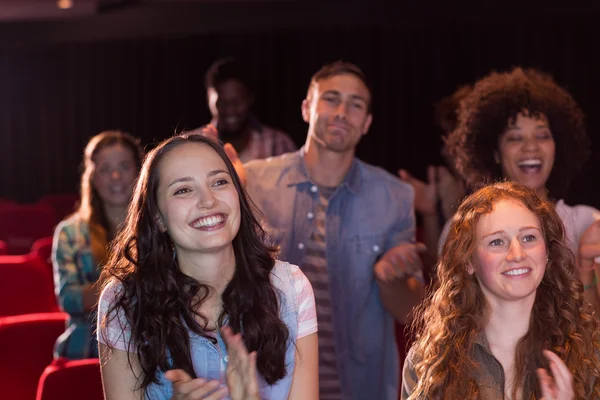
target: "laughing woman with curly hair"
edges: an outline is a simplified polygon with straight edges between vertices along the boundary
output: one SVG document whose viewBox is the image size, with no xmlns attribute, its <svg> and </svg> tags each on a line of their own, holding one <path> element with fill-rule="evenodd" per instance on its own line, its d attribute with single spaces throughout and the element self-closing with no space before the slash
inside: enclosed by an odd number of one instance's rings
<svg viewBox="0 0 600 400">
<path fill-rule="evenodd" d="M 574 177 L 580 173 L 590 154 L 590 146 L 585 127 L 583 113 L 569 92 L 557 84 L 551 76 L 534 69 L 516 68 L 510 71 L 501 73 L 494 72 L 476 82 L 472 90 L 461 102 L 456 129 L 450 134 L 446 142 L 446 151 L 454 161 L 455 168 L 470 187 L 475 189 L 490 182 L 505 179 L 520 183 L 536 191 L 539 196 L 552 202 L 566 229 L 567 245 L 577 257 L 576 275 L 585 286 L 585 299 L 595 307 L 597 319 L 600 315 L 600 298 L 597 271 L 600 267 L 600 211 L 585 205 L 568 206 L 563 200 Z M 444 243 L 445 229 L 440 244 Z"/>
<path fill-rule="evenodd" d="M 565 241 L 564 227 L 553 205 L 539 196 L 531 189 L 516 183 L 500 183 L 479 189 L 464 201 L 453 218 L 438 267 L 438 280 L 425 302 L 418 311 L 415 326 L 417 338 L 408 355 L 404 366 L 402 399 L 528 399 L 563 400 L 600 398 L 599 363 L 600 337 L 598 323 L 589 312 L 589 305 L 584 302 L 582 284 L 572 276 L 576 263 Z"/>
</svg>

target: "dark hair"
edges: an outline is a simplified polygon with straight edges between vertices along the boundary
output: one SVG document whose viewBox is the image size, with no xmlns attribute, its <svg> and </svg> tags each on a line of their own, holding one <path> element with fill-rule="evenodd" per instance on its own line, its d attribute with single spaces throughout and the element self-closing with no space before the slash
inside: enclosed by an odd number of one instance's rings
<svg viewBox="0 0 600 400">
<path fill-rule="evenodd" d="M 174 148 L 191 143 L 200 143 L 210 146 L 225 162 L 239 196 L 241 218 L 239 230 L 232 242 L 236 261 L 235 273 L 222 294 L 223 310 L 218 319 L 220 326 L 228 316 L 227 324 L 236 332 L 240 332 L 243 326 L 243 340 L 249 351 L 257 351 L 257 369 L 267 383 L 272 384 L 286 375 L 285 356 L 289 332 L 279 315 L 279 297 L 270 280 L 270 275 L 275 263 L 275 249 L 266 245 L 265 233 L 253 213 L 253 207 L 232 164 L 221 145 L 201 135 L 184 134 L 165 140 L 149 153 L 144 162 L 129 210 L 126 225 L 113 244 L 112 257 L 104 272 L 120 282 L 123 288 L 110 306 L 107 319 L 102 323 L 103 328 L 121 309 L 131 327 L 131 337 L 128 347 L 134 349 L 142 371 L 140 387 L 144 389 L 152 382 L 157 382 L 156 370 L 183 369 L 192 377 L 196 377 L 191 360 L 188 328 L 197 334 L 209 337 L 206 328 L 207 318 L 196 311 L 210 293 L 210 287 L 184 274 L 173 257 L 172 242 L 168 234 L 161 232 L 156 222 L 158 211 L 156 199 L 159 165 L 164 156 Z M 167 362 L 167 351 L 172 358 L 172 365 Z M 195 317 L 199 317 L 205 324 L 197 324 Z"/>
<path fill-rule="evenodd" d="M 457 126 L 460 103 L 474 88 L 470 85 L 465 85 L 457 88 L 454 93 L 441 99 L 434 104 L 434 123 L 443 131 L 444 135 L 450 134 Z"/>
<path fill-rule="evenodd" d="M 237 60 L 233 58 L 224 58 L 216 61 L 208 68 L 205 74 L 205 89 L 213 88 L 222 83 L 231 80 L 236 80 L 242 83 L 250 93 L 254 93 L 252 82 L 246 68 Z"/>
<path fill-rule="evenodd" d="M 307 99 L 311 101 L 313 87 L 317 84 L 318 81 L 329 78 L 334 76 L 350 74 L 356 77 L 363 82 L 363 83 L 368 89 L 370 97 L 368 104 L 368 111 L 371 111 L 373 100 L 372 89 L 363 71 L 353 63 L 341 61 L 336 61 L 336 62 L 324 65 L 311 77 L 311 80 L 307 90 Z"/>
<path fill-rule="evenodd" d="M 476 227 L 481 216 L 491 212 L 498 201 L 507 199 L 517 201 L 538 217 L 541 223 L 549 261 L 543 278 L 537 289 L 527 334 L 518 342 L 515 354 L 515 391 L 520 387 L 533 398 L 541 397 L 536 371 L 539 366 L 549 367 L 543 352 L 544 348 L 553 351 L 563 360 L 573 375 L 573 388 L 577 399 L 587 398 L 592 383 L 596 399 L 600 394 L 600 363 L 597 357 L 600 346 L 599 326 L 583 296 L 583 285 L 575 276 L 575 259 L 566 242 L 564 226 L 552 203 L 541 199 L 534 190 L 517 183 L 505 182 L 484 187 L 472 194 L 463 201 L 453 218 L 437 269 L 438 280 L 416 313 L 415 326 L 417 338 L 412 349 L 418 383 L 410 399 L 443 399 L 478 398 L 479 389 L 470 374 L 477 367 L 470 353 L 477 335 L 484 330 L 487 316 L 487 302 L 476 277 L 466 271 L 476 250 Z"/>
<path fill-rule="evenodd" d="M 452 156 L 455 166 L 469 186 L 476 188 L 488 182 L 502 178 L 501 166 L 495 162 L 494 155 L 498 148 L 499 139 L 509 124 L 516 119 L 517 115 L 525 110 L 532 116 L 544 115 L 548 120 L 549 126 L 556 144 L 556 154 L 553 168 L 546 185 L 550 196 L 554 198 L 561 198 L 565 196 L 572 178 L 580 172 L 589 155 L 589 143 L 584 124 L 584 115 L 570 94 L 555 83 L 551 76 L 534 69 L 516 68 L 509 72 L 501 73 L 493 72 L 477 82 L 469 95 L 465 97 L 461 103 L 457 128 L 451 133 L 446 142 L 447 151 Z"/>
<path fill-rule="evenodd" d="M 76 212 L 82 220 L 87 221 L 90 229 L 90 241 L 92 245 L 92 253 L 96 262 L 103 264 L 107 257 L 107 248 L 109 241 L 113 238 L 109 237 L 110 228 L 104 210 L 102 201 L 92 183 L 94 173 L 96 166 L 96 156 L 102 149 L 117 145 L 121 145 L 130 150 L 134 158 L 137 170 L 140 169 L 143 155 L 143 151 L 140 145 L 140 141 L 129 134 L 118 130 L 112 131 L 105 131 L 93 136 L 85 147 L 80 185 L 80 194 L 81 196 L 78 208 Z"/>
</svg>

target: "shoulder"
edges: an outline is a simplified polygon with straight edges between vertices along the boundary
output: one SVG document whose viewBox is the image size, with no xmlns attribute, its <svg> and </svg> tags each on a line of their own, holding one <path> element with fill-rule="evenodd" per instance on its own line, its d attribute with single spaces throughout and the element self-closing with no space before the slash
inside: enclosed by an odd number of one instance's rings
<svg viewBox="0 0 600 400">
<path fill-rule="evenodd" d="M 79 230 L 83 229 L 88 230 L 88 223 L 84 220 L 77 213 L 68 217 L 57 224 L 56 231 L 60 231 L 65 230 L 70 231 Z"/>
<path fill-rule="evenodd" d="M 404 198 L 412 200 L 414 197 L 414 191 L 412 186 L 402 181 L 397 177 L 380 167 L 375 166 L 358 159 L 356 159 L 359 170 L 363 179 L 363 184 L 368 190 L 384 188 L 386 190 L 400 196 L 401 199 Z"/>
<path fill-rule="evenodd" d="M 122 283 L 114 278 L 112 278 L 105 286 L 102 291 L 100 295 L 98 303 L 99 313 L 105 314 L 110 306 L 111 306 L 122 291 L 123 287 Z"/>
<path fill-rule="evenodd" d="M 600 220 L 600 211 L 593 207 L 586 205 L 577 205 L 573 206 L 567 205 L 562 199 L 556 203 L 556 210 L 563 221 L 568 219 L 573 224 L 576 231 L 585 231 L 591 224 L 597 220 Z"/>
<path fill-rule="evenodd" d="M 292 288 L 298 278 L 304 276 L 298 266 L 289 263 L 284 261 L 276 260 L 273 268 L 271 272 L 271 281 L 273 285 L 277 288 L 281 290 Z"/>
</svg>

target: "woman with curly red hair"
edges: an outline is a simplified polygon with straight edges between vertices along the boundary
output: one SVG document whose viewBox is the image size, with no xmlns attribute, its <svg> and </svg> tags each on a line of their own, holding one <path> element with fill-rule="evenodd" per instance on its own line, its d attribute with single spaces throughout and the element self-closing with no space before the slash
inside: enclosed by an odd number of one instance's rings
<svg viewBox="0 0 600 400">
<path fill-rule="evenodd" d="M 600 349 L 600 334 L 597 321 L 593 318 L 583 297 L 583 284 L 574 278 L 575 259 L 566 242 L 564 226 L 553 204 L 542 198 L 532 189 L 517 183 L 498 183 L 481 189 L 469 196 L 460 206 L 453 218 L 437 269 L 438 279 L 424 304 L 419 308 L 415 322 L 417 337 L 404 365 L 402 399 L 536 399 L 555 400 L 600 398 L 600 362 L 597 356 Z"/>
</svg>

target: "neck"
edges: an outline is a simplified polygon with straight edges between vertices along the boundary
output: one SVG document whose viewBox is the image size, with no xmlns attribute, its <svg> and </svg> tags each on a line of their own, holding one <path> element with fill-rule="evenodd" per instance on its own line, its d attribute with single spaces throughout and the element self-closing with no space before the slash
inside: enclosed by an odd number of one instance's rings
<svg viewBox="0 0 600 400">
<path fill-rule="evenodd" d="M 220 299 L 225 288 L 232 278 L 235 271 L 235 256 L 232 244 L 218 251 L 207 253 L 191 252 L 184 249 L 177 248 L 177 258 L 179 266 L 182 272 L 198 281 L 211 287 L 212 291 L 210 297 L 214 299 Z"/>
<path fill-rule="evenodd" d="M 117 206 L 105 205 L 103 208 L 107 221 L 109 225 L 110 235 L 112 236 L 116 231 L 118 226 L 124 222 L 126 215 L 127 210 L 127 206 Z"/>
<path fill-rule="evenodd" d="M 333 187 L 338 186 L 343 181 L 351 166 L 354 159 L 354 149 L 346 152 L 335 152 L 328 149 L 322 144 L 310 138 L 314 135 L 308 135 L 305 147 L 305 152 L 304 157 L 310 178 L 315 183 L 320 186 Z"/>
<path fill-rule="evenodd" d="M 548 200 L 547 191 L 547 190 L 545 187 L 537 190 L 536 191 L 537 195 L 542 199 L 544 200 Z"/>
<path fill-rule="evenodd" d="M 531 296 L 521 301 L 507 302 L 493 304 L 489 303 L 490 316 L 485 328 L 485 332 L 488 340 L 492 346 L 506 348 L 514 348 L 520 339 L 528 332 L 533 304 L 536 296 Z"/>
</svg>

